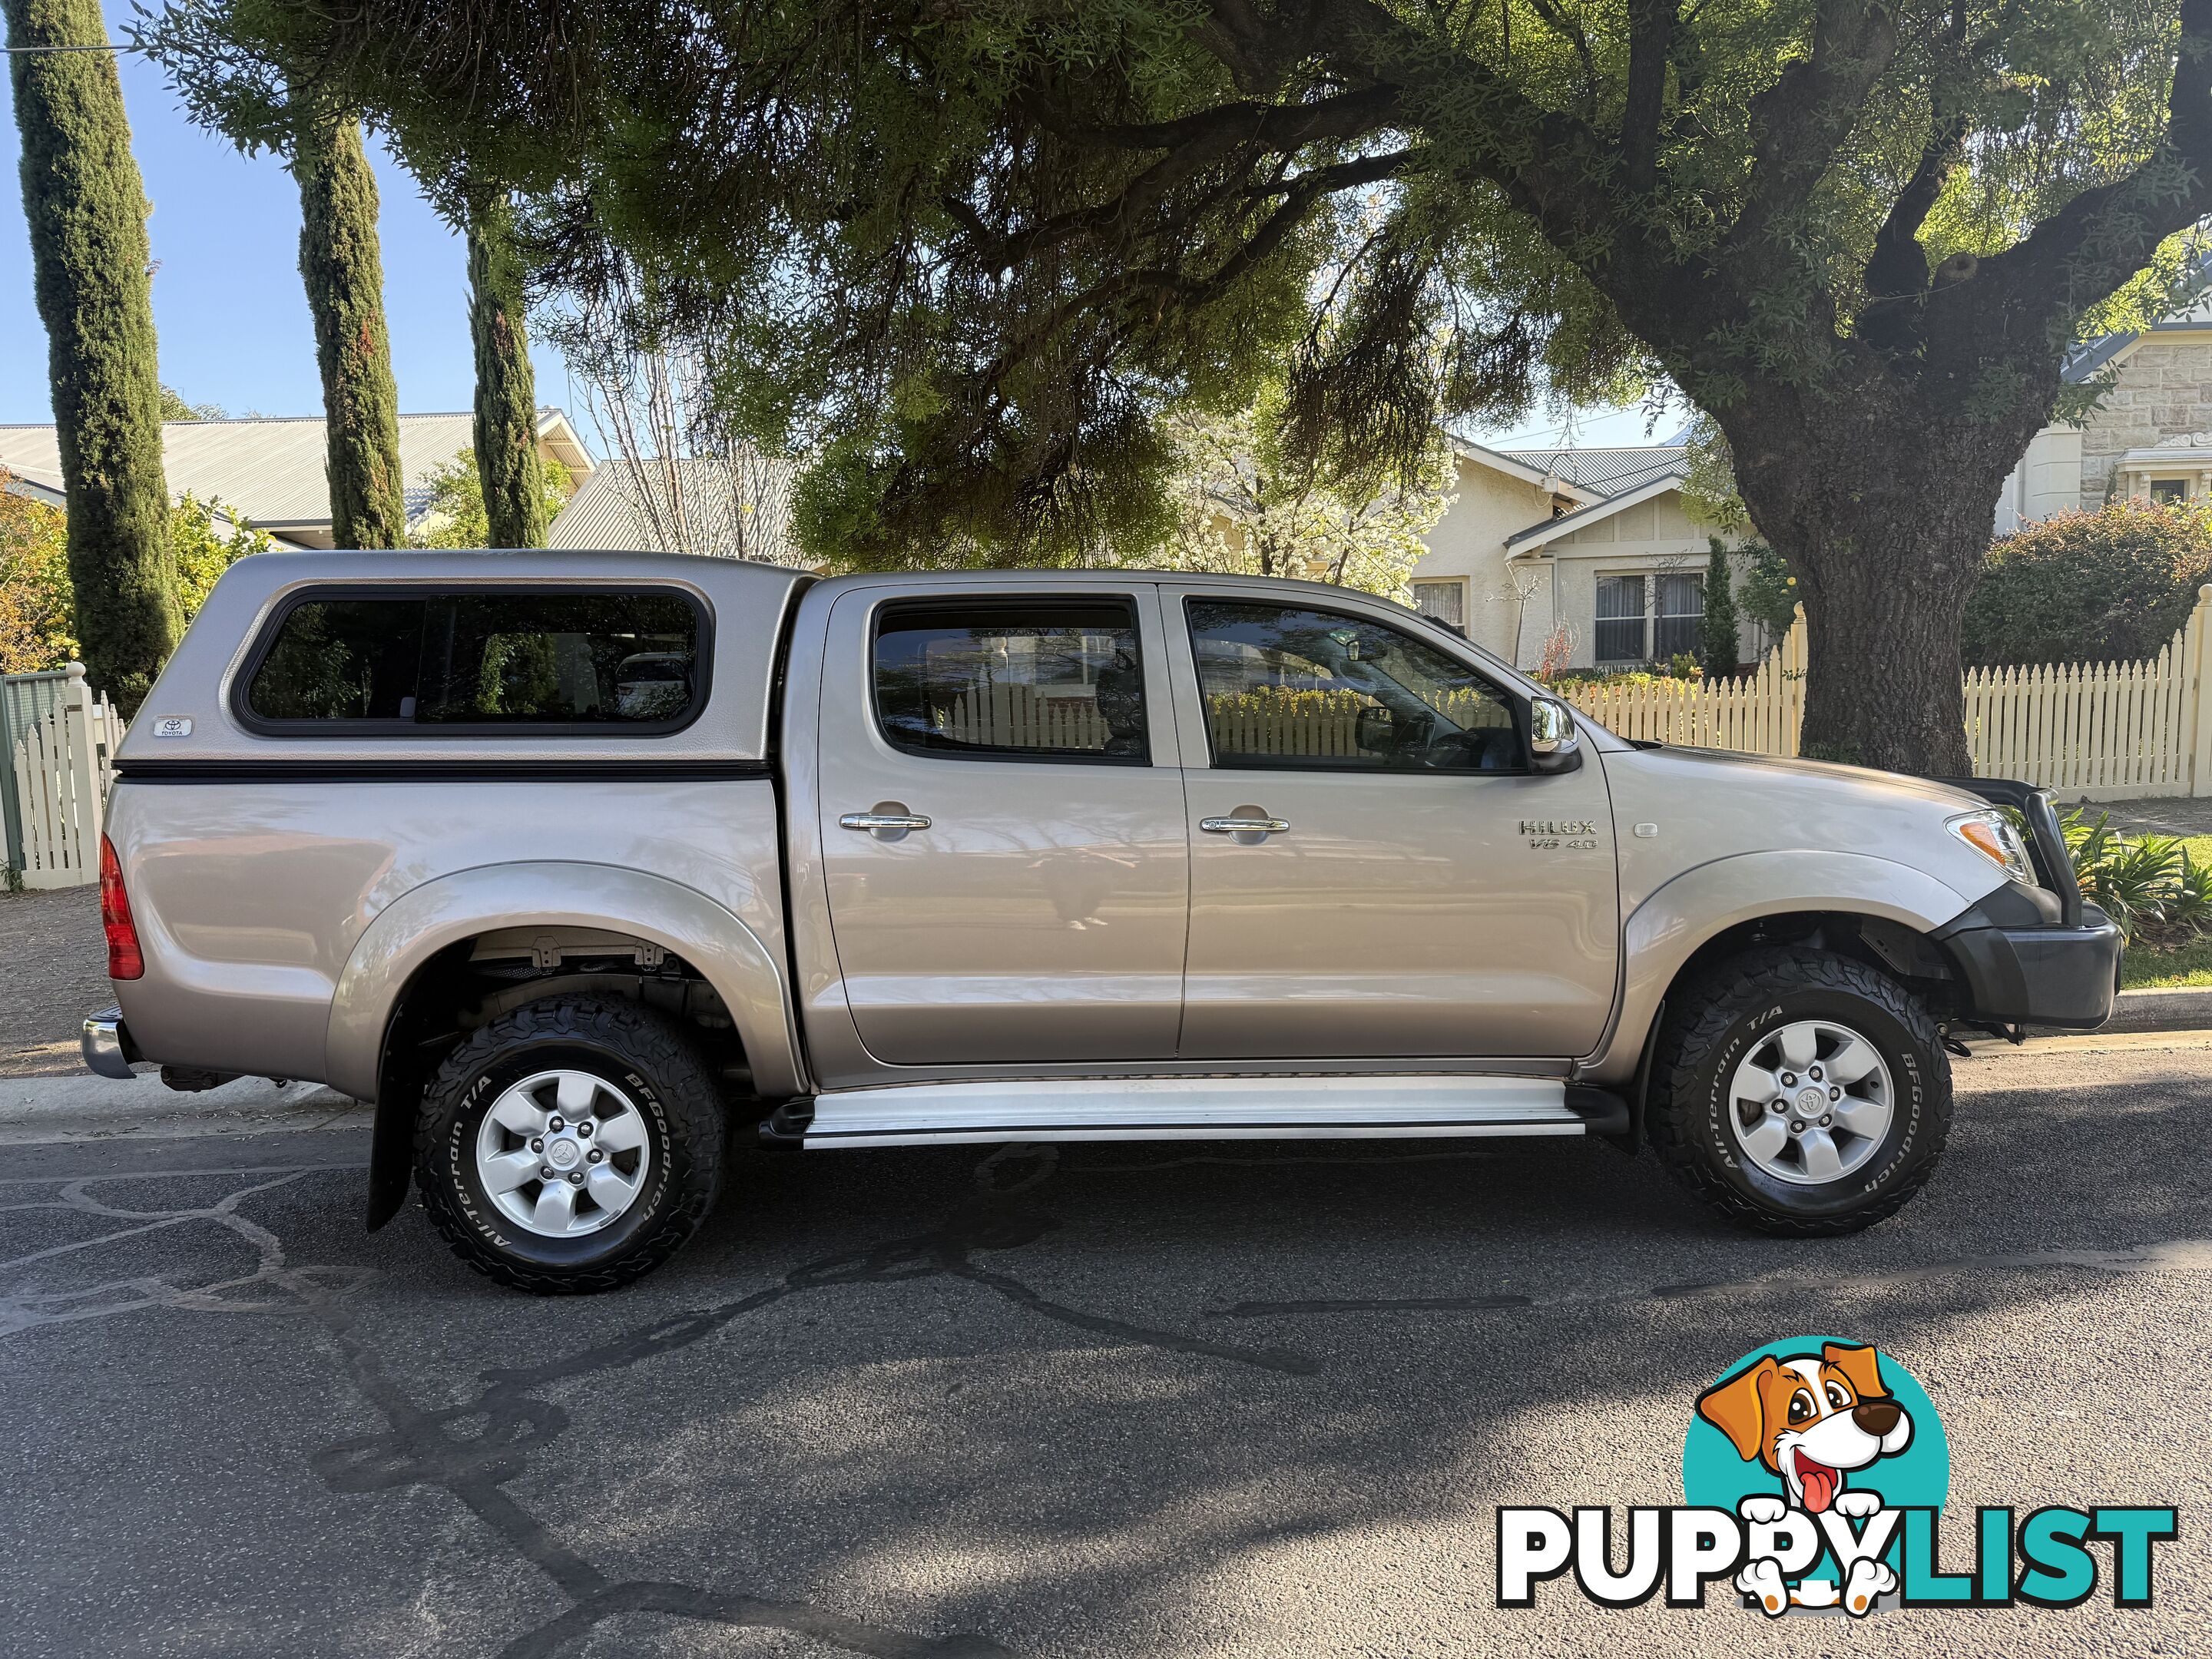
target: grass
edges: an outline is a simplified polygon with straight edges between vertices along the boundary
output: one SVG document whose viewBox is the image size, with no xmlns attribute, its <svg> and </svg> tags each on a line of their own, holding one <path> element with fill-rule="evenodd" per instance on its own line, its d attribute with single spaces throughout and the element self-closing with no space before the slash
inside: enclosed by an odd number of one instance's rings
<svg viewBox="0 0 2212 1659">
<path fill-rule="evenodd" d="M 2123 989 L 2194 988 L 2212 988 L 2212 935 L 2203 935 L 2185 943 L 2162 947 L 2140 944 L 2127 950 L 2122 962 L 2121 981 Z M 2212 834 L 2183 838 L 2183 845 L 2192 865 L 2212 865 Z"/>
</svg>

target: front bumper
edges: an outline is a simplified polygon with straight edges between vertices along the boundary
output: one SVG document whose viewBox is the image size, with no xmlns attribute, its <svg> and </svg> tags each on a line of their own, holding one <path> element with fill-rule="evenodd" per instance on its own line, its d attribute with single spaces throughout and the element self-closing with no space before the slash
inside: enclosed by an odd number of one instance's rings
<svg viewBox="0 0 2212 1659">
<path fill-rule="evenodd" d="M 88 1016 L 83 1022 L 81 1040 L 81 1053 L 87 1068 L 100 1075 L 120 1079 L 133 1077 L 132 1063 L 141 1058 L 131 1039 L 118 1007 L 112 1007 Z"/>
<path fill-rule="evenodd" d="M 1963 981 L 1968 1012 L 1973 1018 L 1996 1024 L 2092 1029 L 2108 1020 L 2114 1006 L 2122 944 L 2120 931 L 2096 906 L 2083 904 L 2080 925 L 2051 924 L 2021 926 L 1989 925 L 1986 901 L 1934 936 L 1947 950 Z"/>
<path fill-rule="evenodd" d="M 2117 995 L 2122 938 L 2119 929 L 2099 908 L 2083 902 L 2050 791 L 2010 780 L 1941 779 L 2020 813 L 2029 831 L 2029 848 L 2040 885 L 2033 890 L 2009 884 L 1984 897 L 1933 936 L 1945 946 L 1965 982 L 1970 1017 L 1993 1024 L 2093 1029 L 2110 1018 Z"/>
</svg>

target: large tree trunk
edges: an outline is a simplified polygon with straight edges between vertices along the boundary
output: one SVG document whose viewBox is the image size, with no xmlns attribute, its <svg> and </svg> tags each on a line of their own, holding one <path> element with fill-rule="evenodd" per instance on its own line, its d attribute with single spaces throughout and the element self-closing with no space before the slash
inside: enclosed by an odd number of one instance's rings
<svg viewBox="0 0 2212 1659">
<path fill-rule="evenodd" d="M 97 0 L 4 0 L 10 46 L 85 48 L 9 57 L 15 106 L 21 138 L 21 177 L 30 233 L 36 301 L 49 336 L 51 388 L 67 507 L 67 559 L 74 594 L 76 629 L 91 680 L 127 714 L 136 711 L 182 630 L 169 541 L 155 341 L 150 304 L 146 204 L 112 58 Z"/>
<path fill-rule="evenodd" d="M 525 295 L 521 267 L 513 243 L 510 208 L 503 198 L 492 197 L 473 208 L 466 230 L 471 293 L 470 316 L 475 356 L 474 447 L 492 547 L 527 548 L 543 545 L 549 526 L 543 471 L 538 451 L 534 376 L 525 325 Z"/>
<path fill-rule="evenodd" d="M 326 471 L 337 547 L 387 550 L 405 546 L 407 526 L 397 423 L 397 397 L 382 301 L 378 193 L 356 120 L 308 118 L 295 136 L 293 164 L 303 204 L 300 263 L 313 323 L 326 419 Z"/>
<path fill-rule="evenodd" d="M 1972 770 L 1964 723 L 1959 647 L 1961 612 L 1990 544 L 1995 506 L 2005 477 L 2044 416 L 2040 409 L 2023 408 L 1992 422 L 1929 412 L 1870 391 L 1865 398 L 1809 399 L 1790 409 L 1779 399 L 1751 399 L 1723 417 L 1742 497 L 1759 532 L 1785 556 L 1797 578 L 1808 622 L 1808 686 L 1801 751 L 1807 756 L 1927 775 L 1967 775 Z"/>
</svg>

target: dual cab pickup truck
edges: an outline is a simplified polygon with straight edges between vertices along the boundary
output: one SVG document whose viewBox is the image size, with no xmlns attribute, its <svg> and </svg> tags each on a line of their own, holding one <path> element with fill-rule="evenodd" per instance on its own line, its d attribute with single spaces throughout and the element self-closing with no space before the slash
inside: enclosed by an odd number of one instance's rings
<svg viewBox="0 0 2212 1659">
<path fill-rule="evenodd" d="M 1115 571 L 812 577 L 743 562 L 631 553 L 269 553 L 239 562 L 219 583 L 121 744 L 104 849 L 103 905 L 118 1006 L 87 1021 L 86 1059 L 111 1075 L 150 1061 L 177 1087 L 250 1073 L 320 1080 L 376 1107 L 368 1220 L 382 1225 L 414 1186 L 460 1256 L 507 1285 L 550 1293 L 617 1285 L 666 1259 L 715 1202 L 732 1130 L 804 1149 L 1008 1141 L 1314 1137 L 1602 1136 L 1655 1150 L 1689 1190 L 1741 1224 L 1797 1236 L 1847 1232 L 1892 1213 L 1928 1179 L 1949 1124 L 1948 1027 L 2094 1026 L 2111 1011 L 2118 936 L 2076 890 L 2046 797 L 2012 784 L 1972 786 L 1619 741 L 1457 635 L 1380 599 L 1305 583 Z"/>
</svg>

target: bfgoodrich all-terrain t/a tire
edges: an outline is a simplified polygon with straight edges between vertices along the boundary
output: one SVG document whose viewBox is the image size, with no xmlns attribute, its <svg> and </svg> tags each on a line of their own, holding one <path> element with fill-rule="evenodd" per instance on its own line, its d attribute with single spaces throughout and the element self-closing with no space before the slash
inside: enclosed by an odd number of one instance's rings
<svg viewBox="0 0 2212 1659">
<path fill-rule="evenodd" d="M 514 1009 L 476 1030 L 439 1068 L 424 1092 L 416 1143 L 417 1179 L 430 1217 L 463 1261 L 501 1283 L 542 1295 L 611 1290 L 652 1270 L 679 1248 L 708 1212 L 718 1192 L 726 1130 L 715 1082 L 682 1027 L 655 1012 L 617 999 L 558 994 Z"/>
<path fill-rule="evenodd" d="M 1936 1024 L 1921 1001 L 1898 982 L 1860 962 L 1819 949 L 1773 947 L 1753 951 L 1724 963 L 1671 1001 L 1653 1060 L 1646 1132 L 1662 1162 L 1690 1191 L 1738 1224 L 1779 1236 L 1813 1237 L 1854 1232 L 1895 1213 L 1929 1178 L 1948 1138 L 1952 1106 L 1949 1065 Z"/>
</svg>

